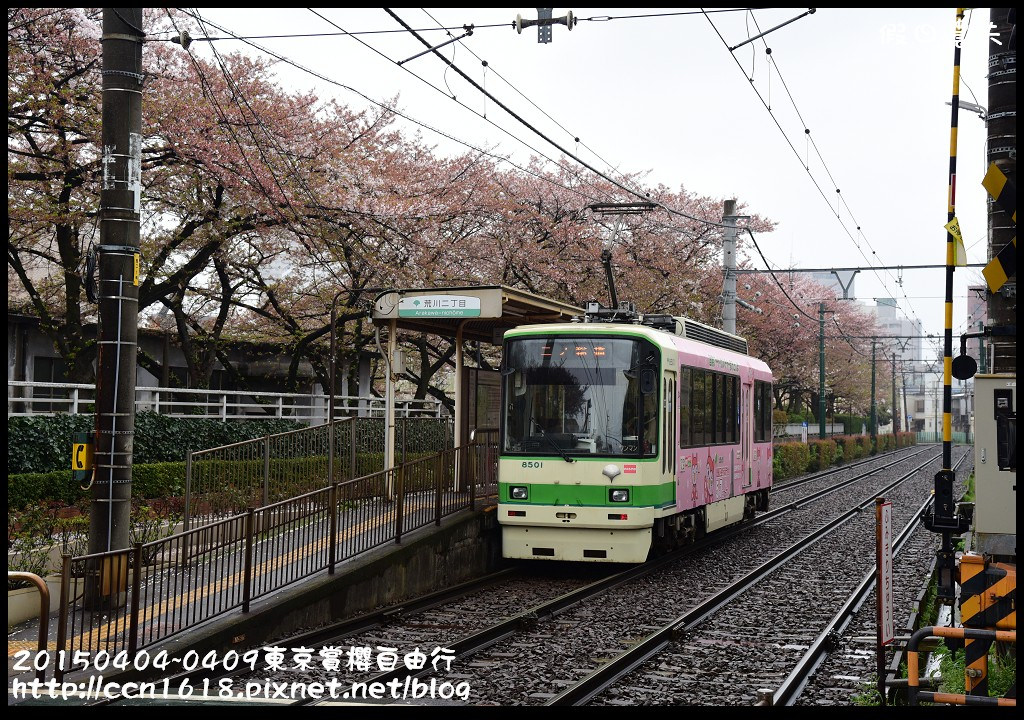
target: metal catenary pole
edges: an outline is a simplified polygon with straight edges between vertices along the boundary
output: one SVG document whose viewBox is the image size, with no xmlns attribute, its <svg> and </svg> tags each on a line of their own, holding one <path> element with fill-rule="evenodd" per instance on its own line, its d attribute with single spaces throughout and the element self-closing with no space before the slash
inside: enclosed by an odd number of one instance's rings
<svg viewBox="0 0 1024 720">
<path fill-rule="evenodd" d="M 825 332 L 824 328 L 825 308 L 825 302 L 819 303 L 819 419 L 819 435 L 820 439 L 826 439 L 825 406 Z"/>
<path fill-rule="evenodd" d="M 869 431 L 873 446 L 877 441 L 876 404 L 876 348 L 877 342 L 873 339 L 872 344 L 871 369 L 871 393 L 870 416 Z"/>
<path fill-rule="evenodd" d="M 99 209 L 100 233 L 97 294 L 99 318 L 95 434 L 95 468 L 90 516 L 89 553 L 128 548 L 129 533 L 137 351 L 141 177 L 141 161 L 143 12 L 141 8 L 104 8 L 102 26 L 102 184 Z M 123 591 L 126 577 L 105 585 Z M 96 591 L 105 584 L 97 583 Z"/>
<path fill-rule="evenodd" d="M 943 373 L 943 417 L 942 469 L 934 476 L 935 501 L 931 515 L 926 520 L 927 529 L 942 535 L 941 547 L 937 552 L 937 600 L 950 605 L 955 599 L 956 560 L 952 537 L 967 529 L 962 517 L 958 516 L 953 495 L 954 474 L 951 458 L 951 396 L 953 277 L 955 266 L 955 238 L 947 228 L 946 239 L 945 305 Z M 951 119 L 947 224 L 955 219 L 955 197 L 957 134 L 959 99 L 961 44 L 964 7 L 956 10 L 956 28 L 954 53 Z"/>
<path fill-rule="evenodd" d="M 896 355 L 894 351 L 892 355 L 892 381 L 891 402 L 893 429 L 894 437 L 896 433 L 900 432 L 901 424 L 900 412 L 897 406 L 898 405 L 896 387 Z"/>
</svg>

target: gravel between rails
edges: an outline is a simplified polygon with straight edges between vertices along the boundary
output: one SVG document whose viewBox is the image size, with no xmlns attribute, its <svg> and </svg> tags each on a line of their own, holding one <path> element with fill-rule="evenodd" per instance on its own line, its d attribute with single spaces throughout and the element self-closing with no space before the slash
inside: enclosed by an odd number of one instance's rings
<svg viewBox="0 0 1024 720">
<path fill-rule="evenodd" d="M 472 704 L 541 704 L 584 676 L 599 665 L 774 555 L 777 550 L 806 535 L 856 501 L 864 499 L 922 462 L 926 457 L 903 460 L 840 491 L 791 512 L 766 525 L 754 528 L 729 542 L 685 558 L 653 576 L 649 576 L 576 607 L 555 619 L 461 662 L 472 688 Z"/>
<path fill-rule="evenodd" d="M 876 595 L 873 591 L 854 616 L 835 649 L 821 665 L 797 699 L 795 705 L 852 705 L 854 696 L 874 689 L 877 677 L 875 646 L 873 641 L 876 631 Z M 899 555 L 894 558 L 894 615 L 897 635 L 908 634 L 911 628 L 902 626 L 912 614 L 919 593 L 928 580 L 930 569 L 941 543 L 940 536 L 918 525 Z M 957 471 L 954 493 L 958 498 L 966 487 L 966 480 L 973 470 L 973 458 L 968 458 Z M 858 642 L 854 638 L 872 638 L 871 643 Z M 887 654 L 886 666 L 894 655 L 891 648 Z"/>
<path fill-rule="evenodd" d="M 685 558 L 656 573 L 578 605 L 549 622 L 542 623 L 471 657 L 455 659 L 451 672 L 431 674 L 440 681 L 468 682 L 472 689 L 469 704 L 540 704 L 591 671 L 598 663 L 614 655 L 768 558 L 778 549 L 813 531 L 845 506 L 862 499 L 927 458 L 927 454 L 905 460 L 906 454 L 891 454 L 879 460 L 896 463 L 836 493 L 791 512 L 766 525 L 752 529 L 729 542 Z M 506 582 L 437 608 L 400 619 L 364 634 L 328 643 L 345 651 L 355 646 L 382 647 L 397 648 L 399 657 L 417 647 L 427 653 L 494 623 L 594 580 L 609 566 L 589 564 L 553 564 L 557 569 L 547 576 Z M 272 671 L 262 669 L 238 680 L 266 680 L 308 683 L 336 679 L 341 682 L 365 681 L 380 671 L 375 665 L 370 672 L 348 671 L 348 653 L 342 655 L 341 672 L 328 672 L 321 667 L 314 649 L 314 661 L 308 670 L 294 668 Z M 870 470 L 867 463 L 787 491 L 782 504 L 792 502 L 816 490 Z"/>
<path fill-rule="evenodd" d="M 627 676 L 594 700 L 592 704 L 633 705 L 754 705 L 759 687 L 773 689 L 783 681 L 824 626 L 874 564 L 874 509 L 867 510 L 829 535 L 702 624 L 686 633 L 686 637 Z M 941 462 L 937 459 L 911 479 L 885 494 L 893 503 L 893 532 L 898 534 L 927 497 Z M 859 553 L 850 552 L 850 548 L 863 548 Z M 916 593 L 920 583 L 916 581 L 912 592 Z"/>
</svg>

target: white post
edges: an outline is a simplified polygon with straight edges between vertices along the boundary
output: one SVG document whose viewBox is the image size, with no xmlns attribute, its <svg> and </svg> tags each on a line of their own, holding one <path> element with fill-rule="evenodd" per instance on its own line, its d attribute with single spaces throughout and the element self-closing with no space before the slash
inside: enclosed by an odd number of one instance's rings
<svg viewBox="0 0 1024 720">
<path fill-rule="evenodd" d="M 72 389 L 72 408 L 71 410 L 72 414 L 78 414 L 79 394 L 79 390 L 77 387 Z"/>
<path fill-rule="evenodd" d="M 226 422 L 227 418 L 227 394 L 222 392 L 221 411 L 221 420 Z"/>
</svg>

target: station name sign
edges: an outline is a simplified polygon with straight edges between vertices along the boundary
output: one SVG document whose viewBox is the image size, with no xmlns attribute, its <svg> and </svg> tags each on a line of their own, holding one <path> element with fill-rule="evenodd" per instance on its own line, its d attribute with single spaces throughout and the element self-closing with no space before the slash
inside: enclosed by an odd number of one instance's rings
<svg viewBox="0 0 1024 720">
<path fill-rule="evenodd" d="M 481 301 L 479 297 L 460 295 L 435 295 L 406 296 L 401 298 L 398 308 L 398 317 L 431 317 L 436 318 L 459 317 L 481 317 Z"/>
</svg>

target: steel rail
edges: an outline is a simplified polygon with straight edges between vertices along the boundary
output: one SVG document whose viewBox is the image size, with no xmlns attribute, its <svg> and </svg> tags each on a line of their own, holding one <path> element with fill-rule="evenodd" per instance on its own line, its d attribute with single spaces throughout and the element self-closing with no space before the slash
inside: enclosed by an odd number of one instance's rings
<svg viewBox="0 0 1024 720">
<path fill-rule="evenodd" d="M 773 483 L 771 495 L 798 487 L 810 482 L 850 469 L 878 460 L 894 459 L 889 456 L 909 448 L 902 448 L 879 455 L 874 455 L 855 462 L 834 467 L 827 470 L 781 483 Z M 908 446 L 916 452 L 907 453 L 894 461 L 900 461 L 913 458 L 928 451 L 929 447 L 919 448 L 915 446 Z"/>
<path fill-rule="evenodd" d="M 848 626 L 854 615 L 873 590 L 877 571 L 877 567 L 866 573 L 860 583 L 833 618 L 812 643 L 789 675 L 773 694 L 773 705 L 793 705 L 816 670 L 834 648 L 834 639 L 842 634 Z M 893 556 L 897 555 L 907 542 L 933 501 L 934 497 L 929 497 L 908 522 L 893 544 Z M 964 453 L 953 467 L 954 472 L 964 462 L 969 453 Z"/>
<path fill-rule="evenodd" d="M 867 498 L 731 584 L 651 634 L 548 701 L 546 705 L 582 705 L 606 689 L 624 675 L 658 653 L 678 637 L 727 605 L 784 563 L 802 552 L 836 529 L 860 514 L 862 508 L 873 503 L 876 497 L 905 481 L 942 456 L 935 455 Z"/>
<path fill-rule="evenodd" d="M 772 521 L 819 498 L 840 490 L 855 482 L 908 459 L 904 457 L 817 492 L 764 514 L 753 520 L 723 529 L 644 564 L 633 567 L 589 584 L 505 619 L 481 631 L 449 644 L 448 648 L 462 658 L 470 656 L 546 619 L 550 619 L 582 602 L 605 593 L 614 588 L 650 574 L 661 568 L 686 556 L 728 541 L 753 528 Z M 410 671 L 405 667 L 377 674 L 366 681 L 368 685 L 423 675 L 429 670 Z M 290 704 L 298 706 L 319 704 L 324 701 L 303 697 Z M 910 474 L 916 473 L 919 468 L 915 468 Z"/>
</svg>

